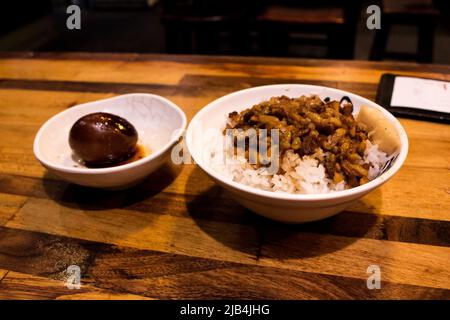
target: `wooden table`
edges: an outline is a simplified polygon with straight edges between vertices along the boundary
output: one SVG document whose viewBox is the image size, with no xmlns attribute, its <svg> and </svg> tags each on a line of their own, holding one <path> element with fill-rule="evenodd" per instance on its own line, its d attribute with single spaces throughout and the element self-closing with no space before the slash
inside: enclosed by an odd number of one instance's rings
<svg viewBox="0 0 450 320">
<path fill-rule="evenodd" d="M 26 298 L 45 299 L 123 298 L 192 299 L 215 298 L 318 299 L 450 298 L 450 125 L 401 119 L 410 139 L 409 157 L 400 172 L 390 181 L 341 214 L 323 221 L 302 225 L 283 225 L 260 218 L 237 204 L 228 193 L 214 184 L 194 165 L 177 166 L 168 164 L 135 189 L 113 193 L 88 189 L 69 184 L 48 173 L 33 157 L 32 144 L 36 131 L 51 116 L 76 104 L 130 92 L 148 92 L 165 96 L 183 108 L 189 119 L 203 106 L 222 95 L 242 88 L 273 83 L 303 83 L 324 85 L 351 91 L 373 100 L 380 76 L 384 71 L 450 80 L 450 67 L 433 65 L 281 59 L 152 55 L 58 54 L 4 53 L 0 58 L 0 299 Z M 77 264 L 81 269 L 82 288 L 70 290 L 65 285 L 66 267 Z M 379 265 L 381 272 L 381 289 L 369 290 L 366 285 L 369 265 Z"/>
</svg>

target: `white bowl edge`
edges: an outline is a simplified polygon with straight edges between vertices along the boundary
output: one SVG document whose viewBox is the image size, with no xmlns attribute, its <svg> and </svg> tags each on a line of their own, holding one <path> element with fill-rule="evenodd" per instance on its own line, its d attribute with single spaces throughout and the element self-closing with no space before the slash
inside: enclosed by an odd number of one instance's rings
<svg viewBox="0 0 450 320">
<path fill-rule="evenodd" d="M 33 144 L 33 149 L 35 156 L 44 166 L 57 171 L 68 173 L 91 174 L 99 174 L 112 173 L 122 171 L 136 167 L 144 163 L 149 162 L 165 153 L 170 147 L 176 143 L 186 130 L 187 120 L 185 113 L 174 103 L 167 99 L 158 95 L 145 93 L 131 93 L 93 101 L 77 105 L 56 114 L 49 119 L 41 126 L 36 135 Z M 66 111 L 76 109 L 83 109 L 90 105 L 102 103 L 126 97 L 133 97 L 144 96 L 151 97 L 165 103 L 175 110 L 181 117 L 181 125 L 179 129 L 180 132 L 157 150 L 144 158 L 123 165 L 105 168 L 91 168 L 88 170 L 85 168 L 69 167 L 49 162 L 41 153 L 39 144 L 43 132 Z"/>
<path fill-rule="evenodd" d="M 231 187 L 252 195 L 265 197 L 288 201 L 296 201 L 300 200 L 315 201 L 329 200 L 341 198 L 346 198 L 369 192 L 371 190 L 381 185 L 391 178 L 400 168 L 403 164 L 407 156 L 408 150 L 408 139 L 405 130 L 396 118 L 385 109 L 373 102 L 361 96 L 345 91 L 337 89 L 313 85 L 293 84 L 277 84 L 275 85 L 259 86 L 241 90 L 226 95 L 213 101 L 201 109 L 194 117 L 191 121 L 187 129 L 186 140 L 187 147 L 191 155 L 197 164 L 209 175 L 214 178 Z M 388 169 L 385 173 L 363 185 L 345 190 L 321 194 L 298 194 L 280 193 L 258 189 L 233 181 L 222 176 L 202 161 L 201 157 L 196 157 L 193 146 L 192 135 L 193 128 L 199 121 L 198 119 L 205 113 L 223 101 L 250 91 L 278 88 L 283 89 L 289 88 L 302 87 L 307 89 L 331 91 L 337 94 L 344 96 L 355 97 L 370 107 L 374 107 L 382 112 L 387 119 L 394 124 L 397 131 L 400 137 L 401 145 L 400 152 L 392 167 Z"/>
</svg>

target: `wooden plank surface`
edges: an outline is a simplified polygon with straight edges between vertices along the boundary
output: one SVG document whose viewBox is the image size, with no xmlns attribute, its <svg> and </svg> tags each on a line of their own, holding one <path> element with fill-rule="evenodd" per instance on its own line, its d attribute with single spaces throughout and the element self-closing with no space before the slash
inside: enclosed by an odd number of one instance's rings
<svg viewBox="0 0 450 320">
<path fill-rule="evenodd" d="M 132 190 L 113 192 L 88 189 L 69 184 L 48 173 L 33 157 L 32 144 L 36 131 L 51 116 L 76 104 L 131 92 L 149 92 L 163 95 L 182 107 L 189 120 L 203 106 L 224 94 L 247 87 L 276 83 L 304 83 L 330 86 L 354 92 L 374 100 L 380 74 L 388 72 L 450 80 L 450 66 L 380 62 L 185 56 L 178 55 L 2 53 L 0 57 L 0 208 L 0 299 L 174 299 L 231 298 L 298 299 L 398 299 L 449 299 L 450 292 L 450 129 L 448 125 L 400 118 L 410 138 L 410 152 L 404 166 L 393 179 L 339 215 L 323 221 L 297 226 L 282 225 L 256 216 L 236 203 L 228 193 L 215 185 L 194 165 L 177 166 L 168 164 Z M 61 276 L 70 264 L 80 265 L 82 272 L 82 289 L 77 292 L 67 289 Z M 369 290 L 366 285 L 367 267 L 372 264 L 379 265 L 382 273 L 382 290 Z"/>
<path fill-rule="evenodd" d="M 50 299 L 65 300 L 142 300 L 151 298 L 137 295 L 116 293 L 112 291 L 100 289 L 84 283 L 81 289 L 70 289 L 66 287 L 62 281 L 15 272 L 3 270 L 0 270 L 0 275 L 3 271 L 5 274 L 0 285 L 0 299 L 5 300 L 17 300 L 21 299 L 34 300 L 46 300 Z"/>
</svg>

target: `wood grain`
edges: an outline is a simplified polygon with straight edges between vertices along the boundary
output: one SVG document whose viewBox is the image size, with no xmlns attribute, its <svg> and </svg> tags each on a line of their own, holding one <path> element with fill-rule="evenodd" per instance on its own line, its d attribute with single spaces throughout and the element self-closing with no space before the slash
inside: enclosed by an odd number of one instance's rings
<svg viewBox="0 0 450 320">
<path fill-rule="evenodd" d="M 371 299 L 388 297 L 395 298 L 446 298 L 450 290 L 383 282 L 383 290 L 367 290 L 365 280 L 361 279 L 311 273 L 295 270 L 281 270 L 270 267 L 228 262 L 149 250 L 143 250 L 27 231 L 1 228 L 2 241 L 0 255 L 0 264 L 11 270 L 0 285 L 0 289 L 15 290 L 14 295 L 23 298 L 44 298 L 73 299 L 134 298 L 138 297 L 175 299 L 179 298 L 200 299 L 206 294 L 211 298 L 232 298 L 237 296 L 249 299 L 255 298 L 276 299 L 282 298 L 301 299 L 351 299 L 362 298 Z M 64 286 L 64 271 L 67 266 L 74 263 L 81 267 L 81 290 L 67 290 Z M 120 295 L 114 295 L 110 292 L 120 292 Z M 55 259 L 59 263 L 51 263 Z M 45 261 L 39 258 L 45 256 Z"/>
<path fill-rule="evenodd" d="M 235 202 L 228 193 L 217 187 L 207 185 L 207 189 L 202 189 L 197 180 L 193 183 L 200 188 L 191 193 L 177 194 L 177 189 L 170 189 L 176 182 L 171 182 L 173 177 L 177 175 L 175 168 L 166 166 L 159 172 L 153 175 L 144 183 L 135 188 L 126 191 L 114 192 L 108 192 L 78 187 L 59 180 L 47 179 L 45 184 L 41 183 L 40 179 L 5 175 L 0 178 L 0 190 L 16 190 L 20 197 L 25 198 L 29 197 L 43 199 L 51 198 L 62 206 L 91 210 L 125 209 L 140 212 L 151 212 L 156 214 L 201 219 L 211 221 L 241 224 L 249 224 L 262 223 L 264 220 L 257 217 Z M 384 214 L 378 214 L 376 210 L 370 206 L 369 202 L 361 202 L 351 208 L 362 207 L 359 211 L 348 211 L 324 221 L 304 225 L 297 230 L 355 237 L 364 237 L 378 239 L 449 246 L 450 242 L 450 222 L 418 218 L 395 216 Z M 197 169 L 197 173 L 190 175 L 200 178 L 207 178 Z M 207 204 L 212 202 L 216 204 L 215 211 L 209 210 Z M 20 202 L 14 207 L 16 212 L 22 207 L 24 203 Z M 170 210 L 166 210 L 168 202 L 171 202 Z M 161 189 L 165 192 L 158 193 Z"/>
<path fill-rule="evenodd" d="M 71 185 L 48 173 L 34 158 L 32 148 L 35 133 L 48 118 L 61 111 L 78 104 L 130 92 L 149 92 L 163 95 L 182 107 L 189 120 L 206 104 L 222 95 L 244 88 L 272 83 L 304 83 L 329 86 L 353 92 L 374 100 L 380 75 L 386 72 L 450 80 L 450 67 L 390 62 L 375 62 L 168 55 L 43 53 L 0 53 L 0 222 L 0 299 L 202 299 L 206 298 L 321 299 L 450 299 L 450 129 L 448 125 L 405 119 L 400 119 L 409 136 L 410 150 L 404 166 L 393 179 L 339 215 L 323 221 L 297 226 L 282 225 L 256 216 L 236 203 L 228 193 L 217 186 L 193 164 L 181 166 L 168 164 L 136 188 L 119 192 L 106 192 Z M 82 290 L 74 292 L 64 287 L 61 276 L 71 263 L 82 267 Z M 382 274 L 382 290 L 367 290 L 367 266 L 379 264 Z"/>
<path fill-rule="evenodd" d="M 112 60 L 90 60 L 89 65 L 83 60 L 55 60 L 21 59 L 0 59 L 0 78 L 17 79 L 79 81 L 93 82 L 97 81 L 128 82 L 133 83 L 148 82 L 158 84 L 177 84 L 185 73 L 206 75 L 267 77 L 274 74 L 281 78 L 322 80 L 325 74 L 328 81 L 351 82 L 355 79 L 364 83 L 376 83 L 383 74 L 390 70 L 381 68 L 366 69 L 354 67 L 350 61 L 345 68 L 337 68 L 333 66 L 321 66 L 319 62 L 315 66 L 283 65 L 260 64 L 257 69 L 251 65 L 229 62 L 218 64 L 201 64 L 159 60 L 155 61 L 150 60 L 131 62 Z M 445 80 L 450 78 L 450 75 L 434 72 L 422 72 L 418 71 L 412 72 L 404 70 L 396 70 L 397 74 L 408 75 L 414 75 Z"/>
<path fill-rule="evenodd" d="M 423 71 L 441 73 L 448 73 L 450 70 L 450 66 L 446 65 L 432 64 L 422 64 L 409 62 L 393 61 L 373 62 L 375 61 L 356 60 L 352 61 L 344 60 L 310 59 L 263 57 L 259 57 L 251 56 L 247 57 L 206 55 L 164 54 L 110 53 L 70 52 L 34 52 L 30 51 L 8 52 L 0 52 L 0 59 L 12 59 L 10 58 L 25 59 L 54 60 L 78 60 L 93 61 L 91 60 L 132 62 L 147 61 L 171 61 L 183 63 L 208 64 L 235 63 L 243 65 L 259 65 L 266 64 L 286 66 L 294 65 L 313 66 L 331 66 L 337 68 L 344 68 L 350 65 L 356 68 L 365 69 L 379 69 L 404 70 L 414 72 L 419 72 Z"/>
<path fill-rule="evenodd" d="M 448 208 L 450 183 L 450 173 L 448 169 L 434 169 L 430 167 L 410 167 L 407 163 L 390 182 L 382 188 L 371 193 L 350 207 L 349 210 L 359 212 L 439 220 L 450 221 L 450 216 L 445 208 Z M 59 182 L 54 182 L 55 177 L 46 175 L 44 169 L 30 156 L 32 166 L 22 165 L 13 161 L 3 164 L 4 173 L 14 173 L 14 175 L 0 175 L 0 192 L 11 193 L 27 196 L 37 195 L 41 197 L 47 197 L 46 193 L 63 192 L 66 188 L 73 189 L 75 187 Z M 199 196 L 210 193 L 215 184 L 205 176 L 199 169 L 192 165 L 187 165 L 182 168 L 171 166 L 148 178 L 145 183 L 140 187 L 148 193 L 162 191 L 175 194 Z M 28 179 L 21 175 L 28 175 L 36 178 L 47 177 L 45 185 L 38 179 Z M 416 184 L 408 183 L 412 180 L 427 181 L 427 184 Z M 147 204 L 146 200 L 142 199 L 142 205 Z M 225 192 L 222 197 L 229 197 Z"/>
<path fill-rule="evenodd" d="M 89 285 L 84 285 L 79 289 L 68 289 L 62 281 L 53 280 L 43 277 L 39 277 L 26 274 L 3 270 L 7 272 L 0 284 L 0 299 L 5 300 L 46 300 L 50 299 L 63 300 L 141 300 L 150 298 L 131 294 L 122 294 L 96 288 Z M 0 270 L 1 275 L 2 270 Z"/>
<path fill-rule="evenodd" d="M 7 274 L 8 272 L 9 271 L 5 270 L 0 269 L 0 284 L 1 282 Z"/>
<path fill-rule="evenodd" d="M 23 206 L 27 199 L 26 197 L 12 194 L 4 193 L 0 193 L 0 226 L 3 226 L 6 222 L 12 218 L 14 214 L 18 212 L 19 209 Z"/>
<path fill-rule="evenodd" d="M 39 231 L 56 235 L 71 236 L 81 239 L 156 251 L 189 255 L 197 257 L 250 264 L 259 263 L 285 269 L 298 269 L 303 271 L 355 277 L 366 277 L 365 268 L 372 264 L 383 265 L 390 271 L 384 275 L 390 280 L 401 283 L 441 288 L 450 288 L 450 248 L 368 239 L 352 239 L 324 234 L 319 235 L 306 232 L 289 232 L 284 228 L 280 228 L 279 233 L 274 227 L 267 227 L 268 231 L 264 232 L 256 226 L 230 223 L 220 223 L 198 219 L 193 221 L 187 218 L 167 215 L 160 215 L 149 212 L 144 213 L 119 209 L 98 212 L 94 210 L 80 210 L 56 205 L 53 201 L 30 199 L 13 219 L 6 223 L 5 227 Z M 308 259 L 304 259 L 304 255 L 313 255 Z M 429 265 L 429 260 L 433 260 L 433 265 Z"/>
<path fill-rule="evenodd" d="M 325 274 L 338 274 L 356 278 L 367 278 L 366 268 L 370 265 L 379 265 L 384 279 L 392 282 L 448 289 L 450 285 L 449 274 L 450 248 L 401 243 L 393 241 L 383 241 L 367 239 L 352 239 L 327 235 L 319 236 L 308 234 L 288 234 L 272 232 L 265 241 L 261 251 L 261 257 L 258 262 L 259 264 L 288 269 L 307 271 L 319 270 Z M 428 261 L 433 261 L 432 266 Z"/>
</svg>

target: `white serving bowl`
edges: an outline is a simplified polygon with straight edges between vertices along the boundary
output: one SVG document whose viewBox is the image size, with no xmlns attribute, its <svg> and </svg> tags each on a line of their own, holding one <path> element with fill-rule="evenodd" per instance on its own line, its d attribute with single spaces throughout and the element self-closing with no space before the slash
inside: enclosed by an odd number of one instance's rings
<svg viewBox="0 0 450 320">
<path fill-rule="evenodd" d="M 293 84 L 282 84 L 257 87 L 235 92 L 222 97 L 212 102 L 199 111 L 192 120 L 187 130 L 186 141 L 188 149 L 192 157 L 202 170 L 221 186 L 230 191 L 236 200 L 249 209 L 261 215 L 271 219 L 289 223 L 298 223 L 318 220 L 326 218 L 336 214 L 343 210 L 362 197 L 386 182 L 399 170 L 406 158 L 408 150 L 408 139 L 404 129 L 396 118 L 382 107 L 367 99 L 345 91 L 320 86 Z M 398 156 L 390 168 L 378 177 L 363 185 L 342 191 L 323 194 L 291 194 L 267 191 L 261 190 L 235 182 L 223 176 L 212 168 L 204 156 L 206 144 L 202 144 L 204 133 L 209 129 L 224 129 L 228 113 L 235 111 L 241 111 L 274 96 L 284 95 L 293 97 L 316 94 L 322 99 L 329 97 L 333 100 L 339 100 L 344 96 L 348 96 L 354 104 L 354 114 L 358 113 L 361 105 L 380 110 L 387 120 L 393 124 L 400 138 L 401 145 Z"/>
<path fill-rule="evenodd" d="M 128 94 L 87 103 L 72 107 L 52 117 L 39 130 L 34 141 L 34 153 L 36 157 L 49 171 L 70 182 L 85 186 L 103 188 L 124 188 L 136 184 L 162 165 L 169 157 L 173 146 L 177 143 L 184 132 L 187 122 L 184 112 L 176 105 L 170 101 L 157 95 L 149 94 Z M 95 112 L 105 112 L 117 115 L 129 121 L 136 128 L 139 137 L 137 142 L 150 151 L 150 154 L 136 161 L 118 166 L 103 168 L 88 168 L 81 166 L 73 159 L 72 152 L 68 142 L 70 129 L 80 117 Z"/>
</svg>

